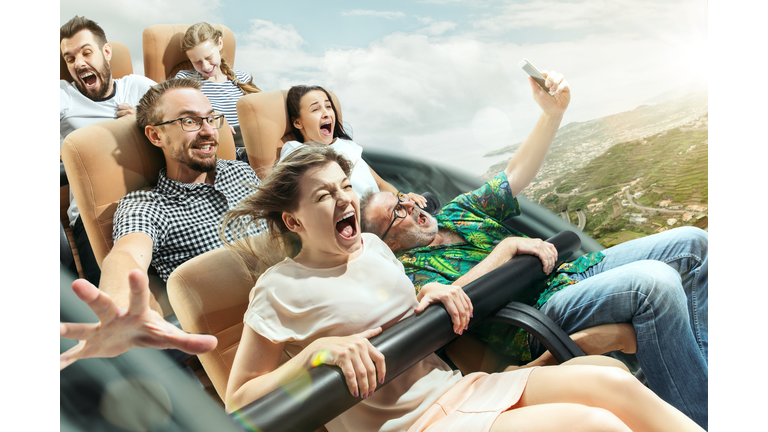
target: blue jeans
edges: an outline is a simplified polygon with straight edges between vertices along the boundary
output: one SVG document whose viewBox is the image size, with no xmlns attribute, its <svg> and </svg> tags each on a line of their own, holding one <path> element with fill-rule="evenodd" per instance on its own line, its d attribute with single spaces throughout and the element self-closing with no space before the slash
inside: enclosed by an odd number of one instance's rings
<svg viewBox="0 0 768 432">
<path fill-rule="evenodd" d="M 660 397 L 687 415 L 706 430 L 708 423 L 708 234 L 699 228 L 684 227 L 627 242 L 605 250 L 605 257 L 602 262 L 582 273 L 569 275 L 577 283 L 555 293 L 540 309 L 570 334 L 583 329 L 607 323 L 632 323 L 637 335 L 637 358 L 651 389 Z M 533 343 L 532 349 L 534 356 L 542 353 L 538 343 Z"/>
</svg>

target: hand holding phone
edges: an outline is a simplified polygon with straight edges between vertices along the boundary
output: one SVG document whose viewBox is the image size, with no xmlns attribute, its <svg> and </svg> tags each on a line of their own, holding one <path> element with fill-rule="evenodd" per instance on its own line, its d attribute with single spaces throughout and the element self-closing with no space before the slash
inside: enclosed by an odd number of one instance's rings
<svg viewBox="0 0 768 432">
<path fill-rule="evenodd" d="M 536 67 L 531 64 L 525 57 L 517 64 L 530 76 L 541 86 L 543 90 L 547 92 L 548 94 L 553 95 L 549 88 L 546 87 L 545 82 L 546 80 L 541 74 Z"/>
</svg>

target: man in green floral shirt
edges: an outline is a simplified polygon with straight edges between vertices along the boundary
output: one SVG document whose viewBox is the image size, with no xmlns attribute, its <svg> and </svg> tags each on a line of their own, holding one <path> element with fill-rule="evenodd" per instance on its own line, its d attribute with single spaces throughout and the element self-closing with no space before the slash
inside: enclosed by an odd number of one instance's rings
<svg viewBox="0 0 768 432">
<path fill-rule="evenodd" d="M 509 161 L 506 169 L 477 190 L 460 196 L 449 203 L 434 218 L 403 195 L 387 192 L 365 195 L 360 201 L 362 231 L 376 233 L 397 255 L 418 291 L 428 283 L 464 286 L 520 254 L 533 254 L 541 260 L 544 272 L 550 275 L 543 286 L 529 292 L 524 300 L 538 308 L 569 334 L 605 324 L 630 323 L 636 332 L 637 358 L 651 389 L 706 429 L 708 421 L 708 233 L 696 228 L 681 228 L 630 241 L 596 253 L 589 254 L 554 269 L 557 253 L 553 245 L 541 240 L 528 238 L 503 223 L 521 212 L 516 197 L 533 179 L 541 166 L 570 100 L 570 89 L 562 74 L 543 72 L 552 95 L 542 90 L 535 81 L 529 79 L 534 99 L 543 111 L 533 130 Z M 528 335 L 509 325 L 494 323 L 473 329 L 496 350 L 527 360 L 541 354 L 543 350 L 537 341 L 529 341 Z"/>
<path fill-rule="evenodd" d="M 430 245 L 397 251 L 397 255 L 418 292 L 425 284 L 434 282 L 451 285 L 476 268 L 498 247 L 497 254 L 506 248 L 505 255 L 513 256 L 519 253 L 537 253 L 536 247 L 542 248 L 541 255 L 550 265 L 543 270 L 551 275 L 546 280 L 546 288 L 539 294 L 542 288 L 534 287 L 520 301 L 539 307 L 556 291 L 575 282 L 567 277 L 565 273 L 580 273 L 602 260 L 603 254 L 599 252 L 585 255 L 570 263 L 563 264 L 552 274 L 551 267 L 555 260 L 557 253 L 552 245 L 537 239 L 531 239 L 501 222 L 520 215 L 520 207 L 510 190 L 506 175 L 502 172 L 475 191 L 461 195 L 446 205 L 435 217 L 438 227 L 462 238 L 464 242 L 455 242 L 450 248 L 439 245 Z M 498 351 L 526 362 L 532 360 L 527 335 L 523 330 L 516 331 L 505 323 L 488 323 L 475 328 L 474 332 Z M 471 281 L 466 278 L 457 285 L 465 285 Z M 516 248 L 515 253 L 510 253 L 509 248 Z"/>
</svg>

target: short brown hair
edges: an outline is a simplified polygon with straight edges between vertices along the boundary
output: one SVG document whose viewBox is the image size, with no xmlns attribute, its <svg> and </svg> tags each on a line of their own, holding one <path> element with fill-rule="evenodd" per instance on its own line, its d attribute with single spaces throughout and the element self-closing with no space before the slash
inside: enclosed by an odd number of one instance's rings
<svg viewBox="0 0 768 432">
<path fill-rule="evenodd" d="M 330 163 L 337 163 L 348 178 L 351 173 L 353 166 L 349 159 L 328 146 L 302 146 L 277 164 L 261 184 L 253 186 L 256 191 L 240 202 L 236 207 L 224 214 L 220 226 L 220 236 L 226 245 L 240 254 L 257 260 L 257 273 L 261 273 L 287 256 L 295 257 L 302 247 L 298 235 L 288 229 L 282 219 L 283 212 L 290 212 L 297 209 L 299 201 L 299 188 L 300 180 L 306 172 L 315 167 L 325 166 Z M 258 236 L 257 241 L 246 241 L 250 226 L 261 220 L 267 224 L 268 232 Z M 235 242 L 230 241 L 224 234 L 224 227 L 230 227 Z"/>
<path fill-rule="evenodd" d="M 136 107 L 136 120 L 142 132 L 147 125 L 153 125 L 160 122 L 164 114 L 160 107 L 164 94 L 169 90 L 180 88 L 187 88 L 200 89 L 203 83 L 197 80 L 189 78 L 181 78 L 167 80 L 153 86 L 143 95 Z"/>
<path fill-rule="evenodd" d="M 82 16 L 75 16 L 62 26 L 60 28 L 60 42 L 65 38 L 69 39 L 82 30 L 89 30 L 94 36 L 99 45 L 100 49 L 108 42 L 104 30 L 95 22 Z"/>
</svg>

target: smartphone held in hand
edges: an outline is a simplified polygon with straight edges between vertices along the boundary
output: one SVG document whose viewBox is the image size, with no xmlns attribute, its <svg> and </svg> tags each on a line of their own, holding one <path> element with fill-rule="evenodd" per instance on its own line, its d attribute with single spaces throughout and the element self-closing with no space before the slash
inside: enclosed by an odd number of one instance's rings
<svg viewBox="0 0 768 432">
<path fill-rule="evenodd" d="M 531 64 L 525 57 L 517 64 L 529 75 L 547 92 L 551 95 L 554 94 L 546 87 L 545 82 L 546 80 L 541 74 L 536 67 Z"/>
</svg>

